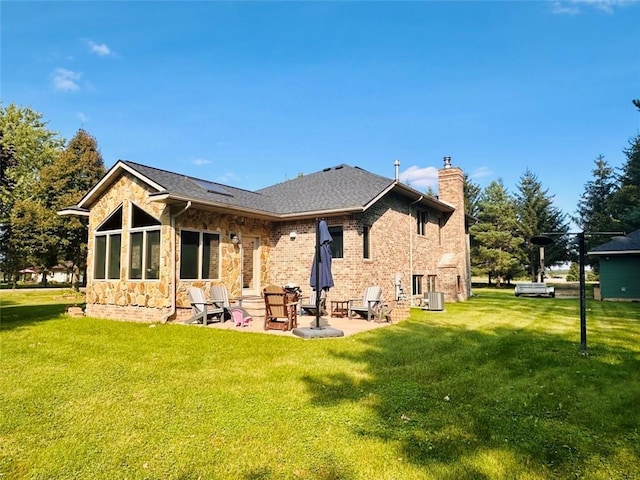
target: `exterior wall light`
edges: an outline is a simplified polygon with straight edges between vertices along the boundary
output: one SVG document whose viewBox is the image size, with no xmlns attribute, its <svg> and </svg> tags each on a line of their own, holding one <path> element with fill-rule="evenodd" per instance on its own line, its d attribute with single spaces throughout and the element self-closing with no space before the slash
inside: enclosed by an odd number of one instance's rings
<svg viewBox="0 0 640 480">
<path fill-rule="evenodd" d="M 297 237 L 297 232 L 295 231 L 291 231 L 289 235 L 290 240 L 295 240 Z"/>
</svg>

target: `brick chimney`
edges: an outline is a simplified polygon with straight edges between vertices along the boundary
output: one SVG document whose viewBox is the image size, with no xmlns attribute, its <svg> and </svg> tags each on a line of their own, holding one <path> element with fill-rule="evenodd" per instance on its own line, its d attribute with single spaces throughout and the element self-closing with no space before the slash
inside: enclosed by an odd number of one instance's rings
<svg viewBox="0 0 640 480">
<path fill-rule="evenodd" d="M 454 207 L 455 211 L 449 216 L 444 218 L 441 233 L 441 254 L 450 258 L 457 258 L 455 269 L 450 265 L 446 268 L 441 268 L 438 274 L 453 278 L 447 278 L 447 284 L 459 284 L 459 290 L 445 292 L 450 299 L 456 298 L 460 299 L 468 297 L 470 277 L 469 266 L 467 261 L 469 252 L 468 241 L 465 228 L 464 187 L 464 174 L 461 168 L 451 165 L 451 157 L 444 157 L 444 167 L 438 171 L 438 199 Z"/>
<path fill-rule="evenodd" d="M 459 167 L 452 166 L 451 161 L 451 157 L 444 157 L 444 167 L 438 171 L 438 198 L 442 201 L 448 203 L 462 211 L 463 221 L 464 219 L 464 175 L 462 171 Z"/>
</svg>

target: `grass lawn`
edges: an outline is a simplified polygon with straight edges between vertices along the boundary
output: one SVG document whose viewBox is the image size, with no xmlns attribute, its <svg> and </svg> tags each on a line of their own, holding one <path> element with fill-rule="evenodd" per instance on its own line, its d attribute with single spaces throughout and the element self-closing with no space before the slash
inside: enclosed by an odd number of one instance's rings
<svg viewBox="0 0 640 480">
<path fill-rule="evenodd" d="M 512 290 L 478 289 L 475 297 L 464 303 L 447 304 L 444 312 L 415 312 L 407 322 L 345 338 L 312 340 L 175 325 L 151 325 L 66 316 L 65 306 L 78 301 L 71 293 L 56 291 L 2 291 L 0 343 L 0 479 L 425 479 L 640 479 L 640 304 L 588 301 L 588 355 L 580 355 L 578 299 L 514 298 Z"/>
</svg>

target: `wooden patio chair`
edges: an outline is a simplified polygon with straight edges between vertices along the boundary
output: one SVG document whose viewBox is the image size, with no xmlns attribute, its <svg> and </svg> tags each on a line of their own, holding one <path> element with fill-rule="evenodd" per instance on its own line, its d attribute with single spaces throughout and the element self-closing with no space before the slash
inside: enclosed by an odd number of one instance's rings
<svg viewBox="0 0 640 480">
<path fill-rule="evenodd" d="M 272 285 L 264 288 L 263 293 L 265 304 L 265 309 L 264 330 L 274 329 L 286 331 L 297 327 L 297 312 L 298 300 L 296 295 L 287 292 L 281 287 Z"/>
<path fill-rule="evenodd" d="M 225 309 L 213 306 L 213 303 L 206 300 L 204 292 L 201 288 L 195 287 L 189 287 L 188 294 L 189 301 L 192 307 L 193 315 L 184 323 L 202 323 L 205 327 L 209 318 L 221 318 Z"/>
<path fill-rule="evenodd" d="M 370 286 L 366 288 L 362 297 L 357 299 L 350 299 L 348 302 L 348 318 L 352 318 L 353 314 L 357 314 L 364 318 L 366 317 L 369 322 L 371 320 L 376 316 L 376 312 L 379 306 L 382 301 L 381 296 L 382 294 L 381 287 L 377 286 Z"/>
</svg>

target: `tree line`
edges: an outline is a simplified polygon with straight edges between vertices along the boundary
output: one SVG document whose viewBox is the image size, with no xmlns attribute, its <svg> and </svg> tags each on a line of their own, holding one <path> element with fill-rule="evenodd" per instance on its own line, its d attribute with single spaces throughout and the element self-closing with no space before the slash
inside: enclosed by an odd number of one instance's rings
<svg viewBox="0 0 640 480">
<path fill-rule="evenodd" d="M 49 129 L 41 114 L 14 104 L 0 106 L 0 270 L 13 281 L 17 280 L 19 271 L 28 265 L 37 267 L 45 284 L 51 267 L 61 264 L 67 266 L 73 274 L 75 282 L 85 272 L 87 252 L 87 217 L 57 215 L 57 211 L 76 204 L 106 173 L 96 139 L 81 128 L 68 142 Z M 467 176 L 465 180 L 465 212 L 477 220 L 470 228 L 472 271 L 474 275 L 486 275 L 490 283 L 500 283 L 527 276 L 534 280 L 543 278 L 539 248 L 529 241 L 532 237 L 543 232 L 556 232 L 554 245 L 545 248 L 545 265 L 550 266 L 577 259 L 576 249 L 569 231 L 570 219 L 586 236 L 587 249 L 607 241 L 603 236 L 589 236 L 588 232 L 633 231 L 640 228 L 640 134 L 636 134 L 622 151 L 627 159 L 620 169 L 613 168 L 601 155 L 594 160 L 593 179 L 586 183 L 575 213 L 569 216 L 553 205 L 554 197 L 528 168 L 520 177 L 514 193 L 509 192 L 500 178 L 482 189 Z M 640 111 L 640 100 L 632 100 L 635 107 Z"/>
<path fill-rule="evenodd" d="M 76 288 L 79 278 L 85 273 L 87 252 L 87 217 L 57 215 L 58 211 L 76 204 L 88 190 L 94 186 L 105 173 L 104 163 L 95 139 L 81 128 L 68 143 L 56 132 L 49 130 L 40 113 L 11 104 L 7 106 L 0 105 L 0 269 L 10 281 L 16 282 L 21 269 L 35 266 L 42 275 L 42 282 L 46 284 L 48 274 L 52 267 L 60 264 L 67 267 Z"/>
<path fill-rule="evenodd" d="M 626 159 L 620 169 L 613 168 L 600 154 L 594 161 L 593 178 L 585 184 L 583 194 L 573 214 L 564 213 L 553 205 L 554 196 L 545 189 L 535 174 L 527 169 L 520 178 L 514 193 L 509 192 L 500 178 L 482 189 L 467 176 L 465 180 L 465 203 L 466 213 L 478 221 L 470 227 L 472 275 L 487 275 L 489 284 L 495 281 L 498 286 L 515 278 L 530 277 L 532 281 L 543 279 L 540 247 L 531 243 L 530 238 L 546 232 L 553 232 L 554 243 L 544 249 L 544 266 L 551 266 L 577 260 L 576 238 L 569 233 L 569 220 L 573 221 L 579 232 L 585 232 L 586 251 L 611 239 L 596 233 L 602 232 L 631 232 L 640 228 L 640 134 L 636 134 L 622 150 Z M 598 268 L 597 259 L 586 259 L 596 273 Z M 634 105 L 640 112 L 640 100 L 632 100 Z"/>
</svg>

